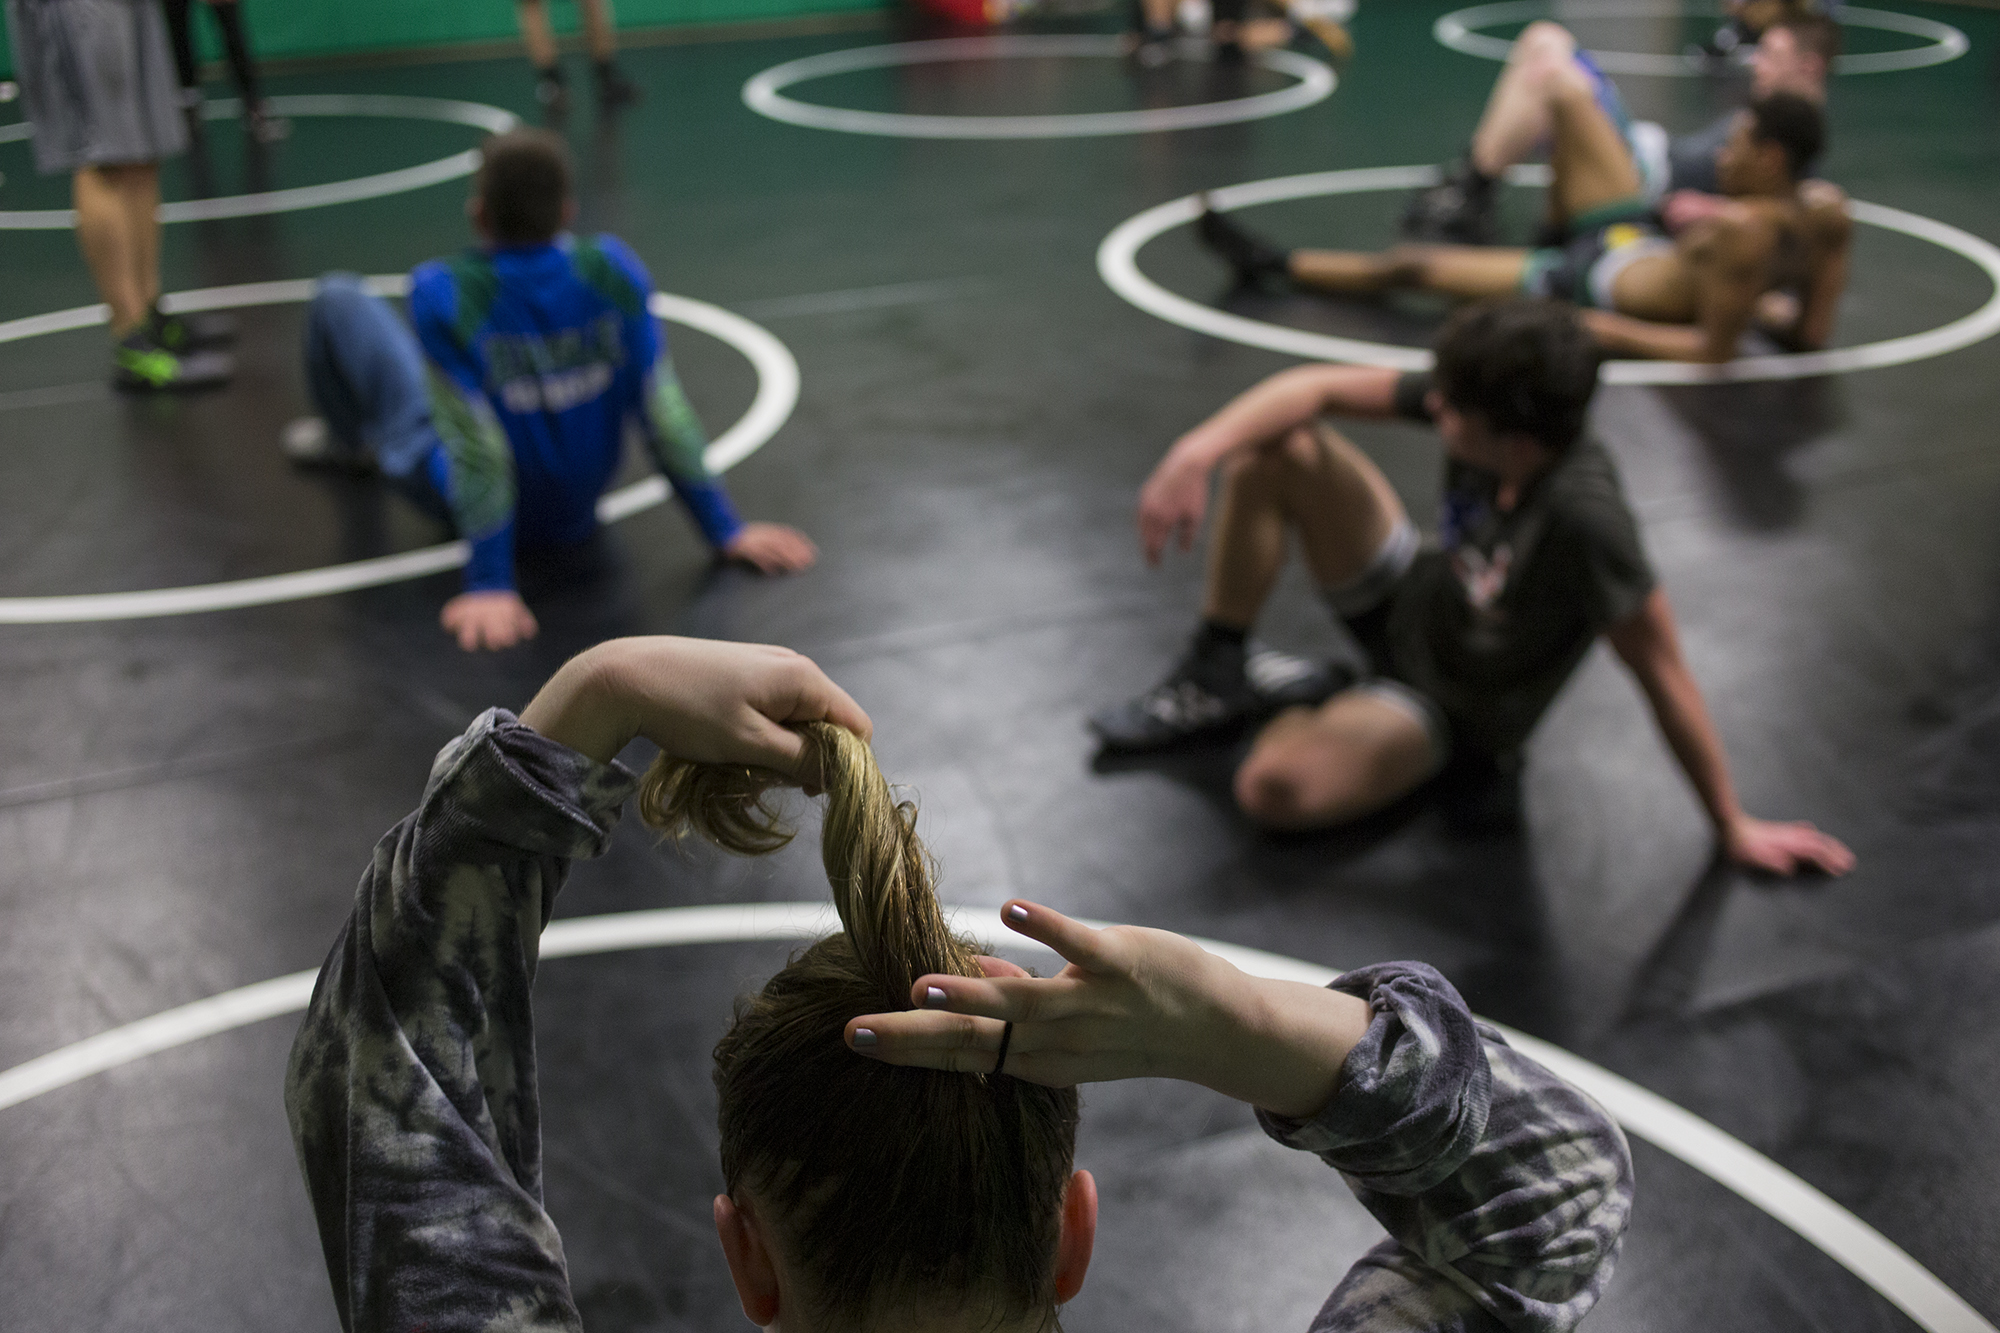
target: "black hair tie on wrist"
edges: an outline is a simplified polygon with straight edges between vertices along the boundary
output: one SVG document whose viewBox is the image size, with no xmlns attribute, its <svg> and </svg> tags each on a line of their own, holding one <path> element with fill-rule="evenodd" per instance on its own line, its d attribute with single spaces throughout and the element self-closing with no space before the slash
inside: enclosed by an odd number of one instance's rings
<svg viewBox="0 0 2000 1333">
<path fill-rule="evenodd" d="M 1004 1023 L 1002 1037 L 992 1075 L 996 1076 L 1004 1073 L 1004 1066 L 1011 1040 L 1013 1025 L 1011 1021 Z"/>
</svg>

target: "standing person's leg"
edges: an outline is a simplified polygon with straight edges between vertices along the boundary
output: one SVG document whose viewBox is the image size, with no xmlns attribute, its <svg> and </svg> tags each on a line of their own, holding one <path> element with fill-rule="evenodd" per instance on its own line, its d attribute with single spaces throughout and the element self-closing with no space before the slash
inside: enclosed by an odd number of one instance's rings
<svg viewBox="0 0 2000 1333">
<path fill-rule="evenodd" d="M 547 0 L 516 0 L 516 16 L 528 57 L 536 73 L 536 98 L 551 115 L 567 111 L 568 95 L 557 46 L 548 15 Z"/>
<path fill-rule="evenodd" d="M 261 95 L 257 73 L 240 5 L 237 0 L 208 0 L 210 9 L 222 31 L 227 59 L 243 106 L 246 129 L 256 142 L 269 143 L 282 139 L 290 133 L 290 122 L 268 114 Z"/>
<path fill-rule="evenodd" d="M 135 232 L 155 226 L 151 217 L 135 221 L 127 199 L 126 174 L 133 169 L 127 165 L 81 167 L 72 177 L 77 240 L 98 291 L 111 310 L 110 327 L 114 339 L 122 339 L 144 323 L 157 288 L 157 249 L 150 270 L 139 255 L 145 243 Z"/>
<path fill-rule="evenodd" d="M 162 0 L 183 107 L 197 107 L 201 100 L 199 73 L 193 50 L 190 9 L 194 0 Z"/>
<path fill-rule="evenodd" d="M 158 219 L 160 198 L 158 164 L 142 163 L 116 168 L 117 190 L 126 221 L 125 231 L 131 242 L 131 261 L 134 283 L 142 294 L 148 310 L 157 304 L 161 291 L 159 260 L 161 244 L 161 225 Z"/>
<path fill-rule="evenodd" d="M 639 88 L 617 67 L 616 60 L 615 19 L 611 0 L 578 0 L 584 23 L 587 46 L 591 57 L 600 104 L 607 106 L 627 105 L 639 99 Z"/>
</svg>

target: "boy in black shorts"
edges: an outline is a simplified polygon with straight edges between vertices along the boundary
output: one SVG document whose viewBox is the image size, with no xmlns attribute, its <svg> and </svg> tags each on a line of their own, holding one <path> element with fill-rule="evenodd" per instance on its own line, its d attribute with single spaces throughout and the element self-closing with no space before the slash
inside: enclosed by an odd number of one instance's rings
<svg viewBox="0 0 2000 1333">
<path fill-rule="evenodd" d="M 1650 568 L 1611 458 L 1583 429 L 1597 377 L 1597 352 L 1571 309 L 1554 302 L 1511 299 L 1463 308 L 1437 339 L 1435 373 L 1410 375 L 1374 368 L 1312 365 L 1283 372 L 1250 389 L 1174 445 L 1141 490 L 1138 521 L 1148 561 L 1156 563 L 1170 539 L 1187 549 L 1205 517 L 1210 476 L 1220 464 L 1225 476 L 1200 626 L 1185 659 L 1159 687 L 1089 719 L 1108 749 L 1143 752 L 1273 714 L 1234 777 L 1235 800 L 1250 818 L 1271 828 L 1304 829 L 1350 822 L 1401 798 L 1454 762 L 1510 769 L 1535 725 L 1597 637 L 1604 635 L 1638 681 L 1732 860 L 1773 874 L 1851 869 L 1852 853 L 1810 825 L 1759 821 L 1738 806 L 1722 746 L 1679 648 L 1672 611 Z M 1245 641 L 1295 536 L 1330 608 L 1348 625 L 1368 658 L 1364 676 L 1323 681 L 1324 702 L 1302 703 L 1300 672 L 1284 673 Z M 1333 415 L 1433 421 L 1446 442 L 1448 463 L 1438 542 L 1423 543 L 1391 487 L 1371 461 L 1321 419 Z"/>
</svg>

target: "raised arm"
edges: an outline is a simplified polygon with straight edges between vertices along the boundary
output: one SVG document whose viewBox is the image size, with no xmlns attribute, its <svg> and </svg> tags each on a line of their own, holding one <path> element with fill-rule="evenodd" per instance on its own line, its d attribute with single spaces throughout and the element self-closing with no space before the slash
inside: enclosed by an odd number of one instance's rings
<svg viewBox="0 0 2000 1333">
<path fill-rule="evenodd" d="M 1229 458 L 1248 451 L 1326 415 L 1381 418 L 1396 415 L 1399 372 L 1385 368 L 1326 365 L 1314 365 L 1285 370 L 1258 383 L 1175 442 L 1141 488 L 1137 520 L 1147 562 L 1156 565 L 1170 540 L 1189 550 L 1205 518 L 1210 479 L 1216 467 Z"/>
<path fill-rule="evenodd" d="M 982 960 L 986 979 L 928 975 L 914 984 L 909 1011 L 853 1018 L 845 1034 L 855 1053 L 893 1063 L 989 1074 L 1006 1042 L 1005 1074 L 1051 1085 L 1146 1076 L 1194 1081 L 1256 1106 L 1266 1132 L 1335 1166 L 1393 1237 L 1355 1265 L 1326 1304 L 1318 1326 L 1452 1329 L 1493 1325 L 1545 1333 L 1569 1329 L 1595 1304 L 1609 1278 L 1632 1201 L 1632 1169 L 1623 1137 L 1599 1108 L 1475 1021 L 1450 983 L 1422 963 L 1386 963 L 1345 974 L 1326 989 L 1253 977 L 1177 935 L 1127 926 L 1092 929 L 1037 904 L 1015 901 L 1001 909 L 1005 926 L 1056 951 L 1069 963 L 1058 976 L 1039 980 L 1000 960 Z"/>
<path fill-rule="evenodd" d="M 1811 869 L 1838 876 L 1852 868 L 1855 857 L 1842 843 L 1807 823 L 1775 823 L 1748 816 L 1737 801 L 1724 749 L 1697 685 L 1681 653 L 1675 621 L 1664 591 L 1656 587 L 1636 612 L 1607 631 L 1608 641 L 1638 682 L 1671 749 L 1707 812 L 1724 853 L 1740 865 L 1773 874 L 1788 875 Z"/>
<path fill-rule="evenodd" d="M 287 1069 L 286 1105 L 344 1329 L 351 1333 L 484 1333 L 497 1327 L 539 1333 L 579 1328 L 560 1239 L 542 1205 L 538 1098 L 529 994 L 543 930 L 572 858 L 601 852 L 637 779 L 610 759 L 638 733 L 686 759 L 752 764 L 801 779 L 802 741 L 784 723 L 828 719 L 866 735 L 868 717 L 807 660 L 785 649 L 661 638 L 612 641 L 571 660 L 517 719 L 493 709 L 439 755 L 418 808 L 379 842 L 350 917 L 322 971 Z"/>
</svg>

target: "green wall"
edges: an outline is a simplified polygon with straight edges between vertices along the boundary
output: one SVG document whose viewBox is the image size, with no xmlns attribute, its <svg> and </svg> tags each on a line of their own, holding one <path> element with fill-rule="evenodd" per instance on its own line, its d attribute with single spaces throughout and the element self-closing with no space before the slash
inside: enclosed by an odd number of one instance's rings
<svg viewBox="0 0 2000 1333">
<path fill-rule="evenodd" d="M 512 0 L 242 0 L 256 50 L 262 58 L 309 56 L 473 42 L 511 37 L 515 31 Z M 883 0 L 614 0 L 619 26 L 629 28 L 761 21 L 811 14 L 879 9 Z M 576 31 L 580 19 L 572 0 L 549 0 L 552 18 L 558 31 Z M 199 15 L 195 19 L 198 46 L 208 60 L 220 57 L 213 23 Z M 0 71 L 12 70 L 11 49 L 0 37 Z"/>
</svg>

